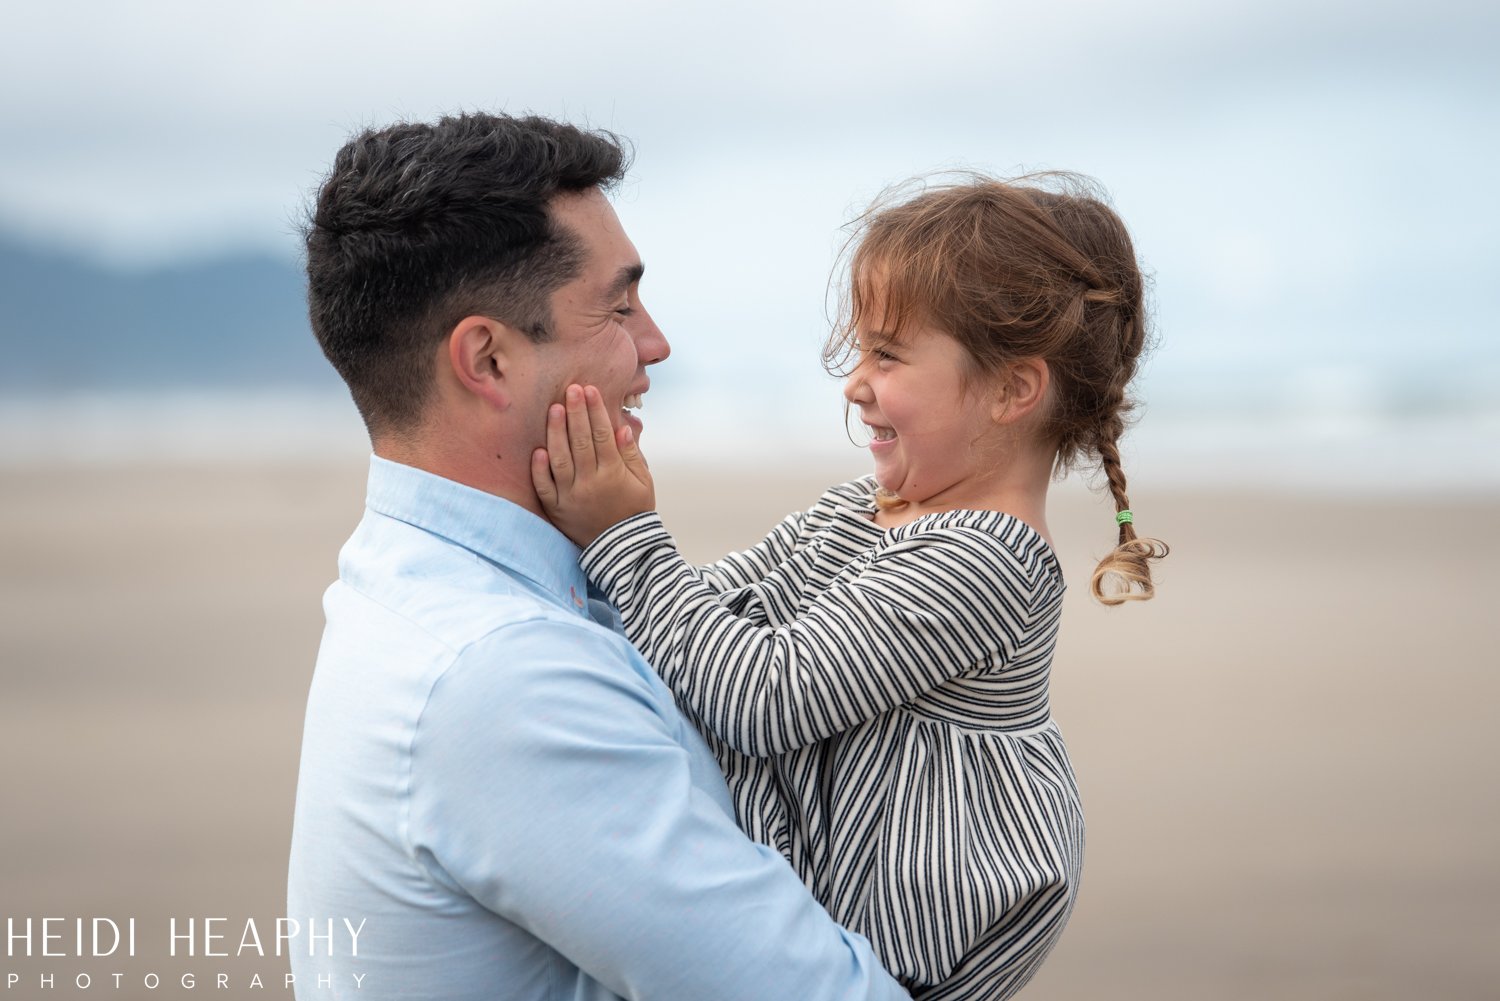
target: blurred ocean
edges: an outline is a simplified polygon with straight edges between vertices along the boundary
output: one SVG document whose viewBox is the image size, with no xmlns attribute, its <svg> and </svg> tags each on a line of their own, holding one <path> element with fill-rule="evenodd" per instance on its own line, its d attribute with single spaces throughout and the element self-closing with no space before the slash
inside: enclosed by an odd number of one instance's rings
<svg viewBox="0 0 1500 1001">
<path fill-rule="evenodd" d="M 1159 343 L 1138 378 L 1139 423 L 1126 440 L 1127 473 L 1138 490 L 1151 485 L 1279 491 L 1500 494 L 1500 346 L 1486 337 L 1467 300 L 1445 299 L 1442 310 L 1419 321 L 1409 295 L 1377 301 L 1350 293 L 1337 305 L 1314 299 L 1234 302 L 1209 293 L 1213 273 L 1185 263 L 1169 267 L 1157 287 Z M 276 255 L 219 256 L 131 270 L 0 237 L 0 465 L 358 459 L 369 449 L 354 409 L 307 329 L 300 268 Z M 666 233 L 643 238 L 662 248 L 652 275 L 651 311 L 673 342 L 672 358 L 651 370 L 653 388 L 646 401 L 646 454 L 683 465 L 746 469 L 825 468 L 839 476 L 864 470 L 866 461 L 846 433 L 839 385 L 818 366 L 827 264 L 821 250 L 778 264 L 751 307 L 725 308 L 725 275 Z"/>
</svg>

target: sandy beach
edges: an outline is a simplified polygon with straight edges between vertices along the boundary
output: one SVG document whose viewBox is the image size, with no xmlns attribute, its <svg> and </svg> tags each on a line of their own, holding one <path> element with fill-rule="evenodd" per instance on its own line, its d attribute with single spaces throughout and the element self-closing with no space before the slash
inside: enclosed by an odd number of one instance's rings
<svg viewBox="0 0 1500 1001">
<path fill-rule="evenodd" d="M 1022 998 L 1047 999 L 1492 999 L 1500 980 L 1500 676 L 1491 580 L 1500 561 L 1500 498 L 1383 499 L 1163 492 L 1142 484 L 1132 498 L 1139 527 L 1172 543 L 1156 602 L 1108 610 L 1087 600 L 1087 576 L 1112 536 L 1111 510 L 1100 499 L 1066 483 L 1057 489 L 1051 526 L 1071 588 L 1054 673 L 1053 706 L 1071 747 L 1088 811 L 1088 853 L 1081 901 L 1061 945 Z M 232 952 L 248 917 L 269 923 L 281 914 L 302 709 L 321 627 L 320 594 L 336 574 L 336 551 L 361 514 L 364 471 L 360 464 L 233 466 L 3 469 L 0 485 L 0 917 L 65 917 L 67 958 L 0 958 L 0 980 L 22 978 L 5 996 L 192 997 L 226 974 L 234 997 L 257 975 L 283 997 L 284 958 L 170 955 L 163 944 L 170 919 L 225 917 Z M 657 470 L 662 511 L 686 552 L 703 560 L 754 541 L 787 510 L 808 505 L 824 485 L 859 467 L 755 475 L 674 466 Z M 73 957 L 73 918 L 136 919 L 138 956 Z"/>
</svg>

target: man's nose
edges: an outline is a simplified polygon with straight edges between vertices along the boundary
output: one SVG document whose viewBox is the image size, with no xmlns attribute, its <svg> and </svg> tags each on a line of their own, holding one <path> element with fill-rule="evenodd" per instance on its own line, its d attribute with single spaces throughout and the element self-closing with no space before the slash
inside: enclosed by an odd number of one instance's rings
<svg viewBox="0 0 1500 1001">
<path fill-rule="evenodd" d="M 642 365 L 652 365 L 664 360 L 671 354 L 671 347 L 665 336 L 647 311 L 642 307 L 637 314 L 638 323 L 633 331 L 633 336 L 636 346 L 639 360 Z"/>
</svg>

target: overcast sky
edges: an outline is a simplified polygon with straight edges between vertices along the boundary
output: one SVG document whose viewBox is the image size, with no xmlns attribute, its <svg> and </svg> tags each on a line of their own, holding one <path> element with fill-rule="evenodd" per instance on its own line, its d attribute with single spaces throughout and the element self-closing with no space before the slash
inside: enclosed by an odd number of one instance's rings
<svg viewBox="0 0 1500 1001">
<path fill-rule="evenodd" d="M 1472 2 L 1062 2 L 1028 5 L 951 0 L 727 4 L 430 2 L 55 2 L 11 4 L 0 50 L 0 228 L 130 266 L 252 247 L 294 259 L 300 206 L 347 133 L 363 126 L 463 109 L 530 110 L 614 129 L 637 143 L 636 170 L 616 201 L 649 266 L 646 299 L 677 346 L 669 382 L 717 386 L 744 370 L 744 357 L 788 384 L 816 379 L 824 293 L 841 223 L 888 182 L 943 166 L 1076 169 L 1098 178 L 1112 194 L 1155 278 L 1161 348 L 1148 380 L 1160 398 L 1216 397 L 1237 372 L 1274 373 L 1270 394 L 1354 400 L 1397 392 L 1423 405 L 1444 394 L 1493 395 L 1500 371 L 1492 297 L 1499 254 L 1500 4 Z"/>
</svg>

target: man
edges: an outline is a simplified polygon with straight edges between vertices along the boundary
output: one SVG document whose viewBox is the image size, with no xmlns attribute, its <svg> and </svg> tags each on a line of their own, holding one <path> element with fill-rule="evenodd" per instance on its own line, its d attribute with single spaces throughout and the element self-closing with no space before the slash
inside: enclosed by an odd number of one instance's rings
<svg viewBox="0 0 1500 1001">
<path fill-rule="evenodd" d="M 673 706 L 669 693 L 619 633 L 613 611 L 591 598 L 573 546 L 544 519 L 529 477 L 532 451 L 544 443 L 546 410 L 574 382 L 599 386 L 620 428 L 641 429 L 631 411 L 650 386 L 646 368 L 668 357 L 669 345 L 640 302 L 641 261 L 602 192 L 624 174 L 624 157 L 614 137 L 540 119 L 475 114 L 363 133 L 342 148 L 319 195 L 307 236 L 310 316 L 323 350 L 348 384 L 374 444 L 366 515 L 340 555 L 340 578 L 325 595 L 327 625 L 309 696 L 291 854 L 288 915 L 314 947 L 292 955 L 298 997 L 574 999 L 905 998 L 861 938 L 834 925 L 776 853 L 750 842 L 734 827 L 728 794 L 707 749 Z"/>
</svg>

